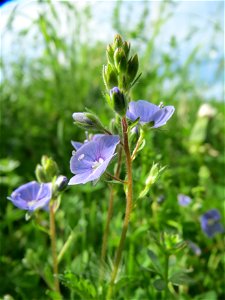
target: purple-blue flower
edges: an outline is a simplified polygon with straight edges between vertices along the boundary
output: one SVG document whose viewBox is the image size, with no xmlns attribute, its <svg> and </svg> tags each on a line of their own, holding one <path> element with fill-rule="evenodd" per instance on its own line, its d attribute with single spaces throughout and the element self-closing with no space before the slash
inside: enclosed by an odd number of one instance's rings
<svg viewBox="0 0 225 300">
<path fill-rule="evenodd" d="M 225 232 L 224 231 L 224 229 L 221 223 L 220 222 L 221 217 L 220 212 L 216 209 L 211 209 L 201 216 L 200 220 L 202 229 L 206 234 L 208 237 L 212 237 L 217 233 Z"/>
<path fill-rule="evenodd" d="M 41 208 L 46 209 L 52 196 L 52 184 L 50 183 L 37 183 L 39 182 L 32 181 L 21 186 L 14 191 L 8 199 L 17 207 L 21 209 L 30 211 L 34 211 Z"/>
<path fill-rule="evenodd" d="M 180 206 L 188 206 L 192 201 L 192 200 L 189 196 L 182 194 L 178 194 L 177 199 L 178 197 L 178 202 Z"/>
<path fill-rule="evenodd" d="M 114 155 L 115 150 L 120 141 L 119 136 L 113 135 L 104 135 L 89 142 L 85 143 L 75 152 L 70 161 L 70 168 L 72 173 L 76 175 L 69 180 L 69 185 L 80 184 L 84 184 L 90 181 L 93 181 L 97 179 L 103 174 Z"/>
<path fill-rule="evenodd" d="M 152 129 L 153 128 L 157 128 L 162 126 L 165 125 L 172 115 L 176 109 L 172 106 L 166 106 L 162 108 L 147 101 L 143 100 L 138 100 L 140 101 L 133 101 L 129 103 L 128 109 L 126 115 L 129 120 L 134 121 L 140 117 L 139 121 L 141 125 L 143 125 L 149 123 L 153 123 Z"/>
</svg>

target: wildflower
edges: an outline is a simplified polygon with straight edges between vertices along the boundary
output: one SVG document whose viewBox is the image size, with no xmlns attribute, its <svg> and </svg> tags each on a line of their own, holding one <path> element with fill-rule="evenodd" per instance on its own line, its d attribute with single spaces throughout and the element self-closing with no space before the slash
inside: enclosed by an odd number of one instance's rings
<svg viewBox="0 0 225 300">
<path fill-rule="evenodd" d="M 120 141 L 119 136 L 113 135 L 104 135 L 98 138 L 86 143 L 75 152 L 70 161 L 70 168 L 72 173 L 76 175 L 69 180 L 69 185 L 78 184 L 83 184 L 97 179 L 103 174 L 112 158 L 113 158 L 116 147 Z"/>
<path fill-rule="evenodd" d="M 178 197 L 178 202 L 180 206 L 188 206 L 192 201 L 192 200 L 189 196 L 182 194 L 178 194 L 177 199 Z"/>
<path fill-rule="evenodd" d="M 133 121 L 138 120 L 136 119 L 140 118 L 139 121 L 141 125 L 147 124 L 148 123 L 152 123 L 152 128 L 157 128 L 162 126 L 165 125 L 172 115 L 176 109 L 172 106 L 166 106 L 162 108 L 146 101 L 144 100 L 140 100 L 135 102 L 133 101 L 129 103 L 128 109 L 126 114 L 127 118 Z"/>
<path fill-rule="evenodd" d="M 211 209 L 201 216 L 200 220 L 202 229 L 206 234 L 208 237 L 212 237 L 217 233 L 225 232 L 224 231 L 224 229 L 221 223 L 220 222 L 221 217 L 220 212 L 216 209 Z"/>
<path fill-rule="evenodd" d="M 14 191 L 8 199 L 9 200 L 17 207 L 24 210 L 33 211 L 42 208 L 46 209 L 52 197 L 52 187 L 51 183 L 43 183 L 39 184 L 38 182 L 32 181 L 21 186 Z"/>
</svg>

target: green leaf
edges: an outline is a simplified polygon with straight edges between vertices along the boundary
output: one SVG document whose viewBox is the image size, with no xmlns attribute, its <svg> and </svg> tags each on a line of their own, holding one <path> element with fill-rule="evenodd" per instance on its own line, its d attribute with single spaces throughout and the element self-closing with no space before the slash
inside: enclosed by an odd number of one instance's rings
<svg viewBox="0 0 225 300">
<path fill-rule="evenodd" d="M 89 299 L 89 300 L 98 298 L 97 297 L 97 293 L 94 285 L 87 279 L 81 277 L 71 272 L 68 272 L 62 275 L 59 275 L 59 278 L 62 283 L 70 289 L 72 290 L 83 299 Z"/>
<path fill-rule="evenodd" d="M 153 266 L 157 273 L 162 275 L 163 271 L 163 270 L 162 266 L 157 256 L 152 250 L 148 249 L 148 254 L 151 260 Z"/>
<path fill-rule="evenodd" d="M 156 279 L 153 283 L 153 285 L 155 288 L 156 289 L 159 291 L 163 291 L 166 287 L 166 282 L 164 280 L 160 279 Z"/>
<path fill-rule="evenodd" d="M 177 272 L 172 275 L 169 279 L 170 282 L 174 285 L 186 285 L 193 284 L 194 280 L 190 277 L 183 271 L 179 271 L 181 272 Z"/>
</svg>

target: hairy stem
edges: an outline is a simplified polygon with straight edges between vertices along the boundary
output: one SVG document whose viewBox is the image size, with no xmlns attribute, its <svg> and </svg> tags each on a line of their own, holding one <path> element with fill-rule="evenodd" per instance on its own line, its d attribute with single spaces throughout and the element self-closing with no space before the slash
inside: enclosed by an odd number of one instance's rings
<svg viewBox="0 0 225 300">
<path fill-rule="evenodd" d="M 57 257 L 56 242 L 56 238 L 55 221 L 54 202 L 55 201 L 51 201 L 50 206 L 50 233 L 51 245 L 53 264 L 54 283 L 54 290 L 60 294 L 59 282 L 58 277 L 58 262 Z"/>
<path fill-rule="evenodd" d="M 103 237 L 101 253 L 101 262 L 100 279 L 102 279 L 103 273 L 103 265 L 105 260 L 107 247 L 109 231 L 110 223 L 112 217 L 113 211 L 114 198 L 115 192 L 111 185 L 110 186 L 109 207 L 108 210 L 106 224 Z M 115 173 L 115 177 L 118 178 L 120 173 L 122 156 L 122 149 L 123 148 L 119 147 L 118 154 L 118 161 Z"/>
<path fill-rule="evenodd" d="M 124 141 L 124 150 L 126 158 L 127 176 L 127 183 L 126 204 L 126 208 L 124 221 L 120 240 L 118 248 L 116 253 L 113 270 L 111 275 L 111 279 L 108 290 L 106 299 L 109 300 L 111 299 L 113 292 L 113 288 L 114 284 L 118 271 L 121 259 L 127 232 L 131 213 L 132 209 L 132 191 L 133 187 L 132 172 L 132 163 L 129 145 L 128 138 L 128 127 L 125 116 L 122 120 L 123 139 Z"/>
</svg>

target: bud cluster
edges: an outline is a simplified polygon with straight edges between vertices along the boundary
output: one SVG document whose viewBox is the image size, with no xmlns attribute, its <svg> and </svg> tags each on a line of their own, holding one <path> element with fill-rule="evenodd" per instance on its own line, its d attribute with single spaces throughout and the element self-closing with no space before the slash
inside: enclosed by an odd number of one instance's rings
<svg viewBox="0 0 225 300">
<path fill-rule="evenodd" d="M 118 87 L 124 91 L 128 91 L 136 77 L 138 70 L 139 63 L 138 62 L 138 57 L 136 53 L 134 56 L 129 57 L 130 49 L 130 43 L 126 41 L 123 41 L 121 36 L 117 34 L 114 39 L 113 43 L 108 45 L 106 52 L 107 58 L 107 65 L 103 65 L 103 79 L 107 90 L 111 90 L 114 87 Z"/>
<path fill-rule="evenodd" d="M 59 171 L 57 164 L 53 159 L 49 157 L 44 155 L 41 159 L 41 164 L 38 164 L 35 170 L 35 174 L 38 181 L 42 183 L 45 183 L 50 182 L 58 175 Z"/>
</svg>

